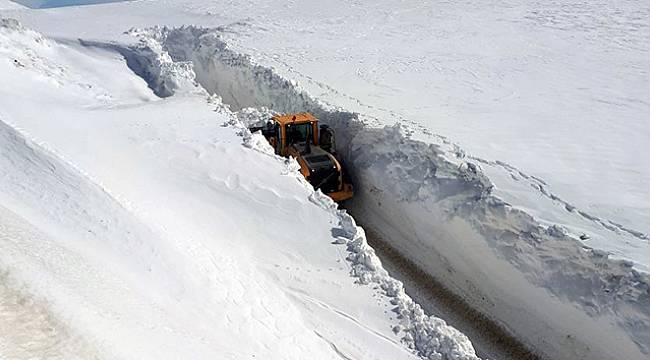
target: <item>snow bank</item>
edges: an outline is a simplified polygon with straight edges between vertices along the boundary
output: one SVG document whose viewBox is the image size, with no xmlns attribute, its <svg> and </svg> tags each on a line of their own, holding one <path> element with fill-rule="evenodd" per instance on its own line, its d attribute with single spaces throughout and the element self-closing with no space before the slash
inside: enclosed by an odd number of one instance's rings
<svg viewBox="0 0 650 360">
<path fill-rule="evenodd" d="M 336 129 L 338 149 L 357 184 L 357 196 L 349 205 L 363 222 L 388 239 L 393 246 L 477 309 L 508 329 L 539 352 L 558 359 L 645 359 L 650 352 L 650 277 L 634 269 L 630 262 L 613 260 L 604 252 L 588 248 L 559 225 L 542 224 L 524 210 L 515 208 L 494 194 L 492 184 L 476 161 L 466 158 L 458 148 L 441 139 L 427 143 L 415 140 L 399 126 L 376 128 L 373 119 L 330 106 L 306 93 L 294 82 L 283 78 L 271 69 L 258 65 L 249 57 L 230 50 L 217 31 L 188 27 L 173 30 L 159 28 L 137 34 L 158 42 L 175 62 L 191 62 L 199 84 L 211 93 L 217 94 L 235 110 L 247 107 L 265 107 L 280 112 L 309 111 Z M 352 256 L 371 270 L 374 262 Z"/>
<path fill-rule="evenodd" d="M 402 283 L 390 277 L 388 273 L 382 267 L 381 262 L 367 242 L 364 230 L 355 223 L 354 219 L 343 210 L 337 210 L 337 205 L 327 196 L 318 191 L 314 193 L 311 199 L 324 208 L 337 213 L 341 230 L 338 243 L 346 244 L 349 255 L 346 259 L 353 264 L 351 272 L 353 276 L 358 277 L 360 284 L 377 284 L 391 300 L 391 304 L 395 305 L 394 312 L 398 314 L 401 323 L 394 327 L 393 331 L 404 333 L 403 341 L 425 359 L 475 359 L 473 347 L 467 338 L 457 330 L 447 325 L 444 320 L 433 316 L 427 316 L 419 305 L 412 300 L 404 291 Z"/>
</svg>

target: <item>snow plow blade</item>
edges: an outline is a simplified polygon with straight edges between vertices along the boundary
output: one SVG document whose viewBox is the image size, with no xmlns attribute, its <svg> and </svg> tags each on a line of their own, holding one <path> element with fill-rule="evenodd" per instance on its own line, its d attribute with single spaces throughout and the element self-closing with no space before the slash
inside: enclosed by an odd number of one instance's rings
<svg viewBox="0 0 650 360">
<path fill-rule="evenodd" d="M 353 197 L 354 193 L 352 184 L 344 184 L 343 190 L 335 192 L 330 193 L 326 194 L 331 197 L 335 202 L 341 202 L 349 199 Z"/>
</svg>

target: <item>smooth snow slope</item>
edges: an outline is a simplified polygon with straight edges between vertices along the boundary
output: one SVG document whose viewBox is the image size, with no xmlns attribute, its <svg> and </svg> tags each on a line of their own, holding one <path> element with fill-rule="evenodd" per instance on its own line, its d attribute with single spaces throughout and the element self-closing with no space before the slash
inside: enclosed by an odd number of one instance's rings
<svg viewBox="0 0 650 360">
<path fill-rule="evenodd" d="M 1 336 L 0 357 L 120 358 L 329 359 L 351 358 L 430 359 L 477 359 L 467 338 L 436 317 L 429 317 L 405 295 L 400 283 L 388 277 L 352 219 L 321 194 L 313 192 L 296 171 L 296 163 L 273 156 L 261 137 L 243 133 L 235 114 L 194 84 L 193 68 L 172 62 L 162 53 L 151 52 L 151 69 L 176 95 L 163 101 L 154 95 L 145 82 L 129 69 L 122 54 L 112 46 L 56 42 L 24 28 L 14 20 L 1 19 L 0 24 L 0 75 L 13 87 L 0 87 L 0 249 L 0 318 L 28 323 Z M 13 299 L 28 298 L 27 305 Z"/>
</svg>

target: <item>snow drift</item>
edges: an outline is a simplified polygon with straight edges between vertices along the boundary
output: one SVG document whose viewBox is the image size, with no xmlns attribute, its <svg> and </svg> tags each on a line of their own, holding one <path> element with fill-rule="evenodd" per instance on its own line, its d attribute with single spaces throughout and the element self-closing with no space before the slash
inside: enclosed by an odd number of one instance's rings
<svg viewBox="0 0 650 360">
<path fill-rule="evenodd" d="M 555 359 L 645 359 L 650 353 L 650 276 L 634 269 L 632 262 L 611 259 L 607 253 L 587 247 L 575 236 L 556 224 L 542 224 L 524 210 L 512 206 L 494 193 L 492 183 L 484 174 L 478 161 L 466 157 L 462 151 L 444 139 L 432 137 L 429 142 L 417 141 L 400 126 L 378 128 L 372 118 L 336 108 L 316 99 L 300 89 L 296 83 L 280 76 L 272 69 L 257 64 L 250 57 L 231 50 L 216 30 L 187 27 L 176 29 L 160 28 L 130 31 L 143 40 L 136 51 L 146 57 L 153 42 L 176 63 L 191 64 L 199 84 L 210 93 L 218 95 L 235 110 L 250 107 L 264 107 L 280 112 L 310 111 L 337 131 L 337 147 L 356 182 L 357 196 L 348 206 L 364 223 L 390 241 L 391 245 L 477 309 L 500 324 L 537 351 Z"/>
</svg>

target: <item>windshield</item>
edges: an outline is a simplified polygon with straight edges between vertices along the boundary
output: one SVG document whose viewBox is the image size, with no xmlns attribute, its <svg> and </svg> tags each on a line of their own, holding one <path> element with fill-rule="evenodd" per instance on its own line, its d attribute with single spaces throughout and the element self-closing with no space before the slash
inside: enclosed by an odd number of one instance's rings
<svg viewBox="0 0 650 360">
<path fill-rule="evenodd" d="M 301 124 L 287 124 L 286 127 L 287 144 L 297 143 L 301 142 L 305 142 L 312 137 L 312 127 L 311 123 L 305 123 Z"/>
</svg>

